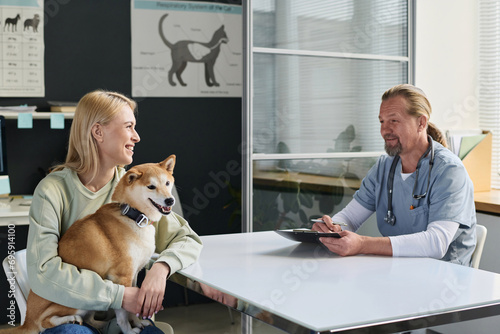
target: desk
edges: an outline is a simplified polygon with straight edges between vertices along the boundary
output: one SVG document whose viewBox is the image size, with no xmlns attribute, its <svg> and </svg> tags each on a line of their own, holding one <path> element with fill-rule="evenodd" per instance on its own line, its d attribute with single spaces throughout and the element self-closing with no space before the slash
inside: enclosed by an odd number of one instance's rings
<svg viewBox="0 0 500 334">
<path fill-rule="evenodd" d="M 203 236 L 204 248 L 197 263 L 179 272 L 183 276 L 205 284 L 237 298 L 240 304 L 247 304 L 251 310 L 260 309 L 270 314 L 265 321 L 290 333 L 324 333 L 332 331 L 346 333 L 365 332 L 376 333 L 389 333 L 496 315 L 500 314 L 500 275 L 427 258 L 398 258 L 374 256 L 341 257 L 327 252 L 321 245 L 296 243 L 270 231 L 264 232 Z"/>
<path fill-rule="evenodd" d="M 30 199 L 20 198 L 0 198 L 0 202 L 8 204 L 10 206 L 6 207 L 0 206 L 0 226 L 7 226 L 11 224 L 18 225 L 29 225 L 29 220 L 28 218 L 31 201 Z"/>
<path fill-rule="evenodd" d="M 348 187 L 352 189 L 359 189 L 361 184 L 361 179 L 342 178 L 330 176 L 311 174 L 287 171 L 285 172 L 254 170 L 253 177 L 253 181 L 255 185 L 265 186 L 277 188 L 289 187 L 292 184 L 300 184 L 301 188 L 313 191 L 322 191 L 331 192 L 333 188 Z"/>
<path fill-rule="evenodd" d="M 475 192 L 474 195 L 476 210 L 482 212 L 496 214 L 500 214 L 500 190 L 493 189 L 489 191 L 479 192 Z"/>
</svg>

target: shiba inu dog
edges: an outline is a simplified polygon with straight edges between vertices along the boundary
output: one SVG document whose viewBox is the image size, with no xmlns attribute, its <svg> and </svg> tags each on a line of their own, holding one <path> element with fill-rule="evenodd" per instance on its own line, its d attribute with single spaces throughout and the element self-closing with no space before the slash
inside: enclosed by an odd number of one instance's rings
<svg viewBox="0 0 500 334">
<path fill-rule="evenodd" d="M 133 167 L 121 178 L 112 195 L 113 202 L 102 206 L 95 213 L 75 222 L 60 239 L 58 252 L 63 261 L 82 269 L 92 270 L 103 278 L 128 287 L 136 285 L 137 274 L 148 262 L 155 250 L 155 228 L 151 223 L 158 220 L 164 215 L 170 214 L 175 201 L 172 195 L 172 189 L 174 185 L 173 171 L 176 159 L 174 154 L 161 162 L 144 164 Z M 5 330 L 0 333 L 31 333 L 35 334 L 64 323 L 81 323 L 85 320 L 91 324 L 96 325 L 92 320 L 93 312 L 69 308 L 49 301 L 30 291 L 27 303 L 26 320 L 22 326 Z M 142 321 L 123 309 L 115 309 L 117 323 L 124 334 L 139 333 L 144 326 L 149 325 L 150 321 Z"/>
</svg>

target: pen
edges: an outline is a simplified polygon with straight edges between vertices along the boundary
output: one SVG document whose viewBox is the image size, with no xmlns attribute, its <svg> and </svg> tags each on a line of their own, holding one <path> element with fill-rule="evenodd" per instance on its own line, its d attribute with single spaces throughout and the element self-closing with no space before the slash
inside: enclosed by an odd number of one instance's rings
<svg viewBox="0 0 500 334">
<path fill-rule="evenodd" d="M 341 222 L 331 222 L 335 225 L 345 226 L 349 226 L 345 223 Z M 311 219 L 312 222 L 316 222 L 323 223 L 325 222 L 321 219 Z"/>
</svg>

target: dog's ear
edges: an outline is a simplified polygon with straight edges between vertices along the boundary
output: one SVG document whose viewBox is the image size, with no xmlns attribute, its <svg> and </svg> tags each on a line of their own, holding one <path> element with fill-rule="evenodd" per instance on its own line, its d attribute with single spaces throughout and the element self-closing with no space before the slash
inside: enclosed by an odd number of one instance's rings
<svg viewBox="0 0 500 334">
<path fill-rule="evenodd" d="M 142 177 L 143 173 L 136 170 L 136 169 L 132 169 L 128 171 L 126 175 L 126 179 L 128 183 L 128 184 L 132 184 L 133 182 L 141 177 Z"/>
<path fill-rule="evenodd" d="M 162 168 L 166 169 L 169 173 L 173 174 L 173 170 L 175 165 L 176 160 L 176 156 L 174 155 L 170 155 L 168 158 L 163 161 L 159 163 Z"/>
</svg>

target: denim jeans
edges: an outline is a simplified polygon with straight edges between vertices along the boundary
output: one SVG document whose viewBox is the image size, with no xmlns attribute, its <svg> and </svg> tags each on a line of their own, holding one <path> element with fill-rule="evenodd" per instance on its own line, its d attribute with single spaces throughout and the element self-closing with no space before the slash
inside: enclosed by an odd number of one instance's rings
<svg viewBox="0 0 500 334">
<path fill-rule="evenodd" d="M 46 330 L 44 333 L 49 334 L 67 334 L 71 333 L 76 334 L 99 334 L 98 330 L 88 325 L 84 324 L 85 325 L 71 324 L 63 324 Z"/>
<path fill-rule="evenodd" d="M 74 324 L 63 324 L 46 330 L 43 334 L 101 334 L 98 330 L 86 324 L 82 325 Z M 164 333 L 153 324 L 145 327 L 141 332 L 141 334 L 162 334 Z"/>
</svg>

